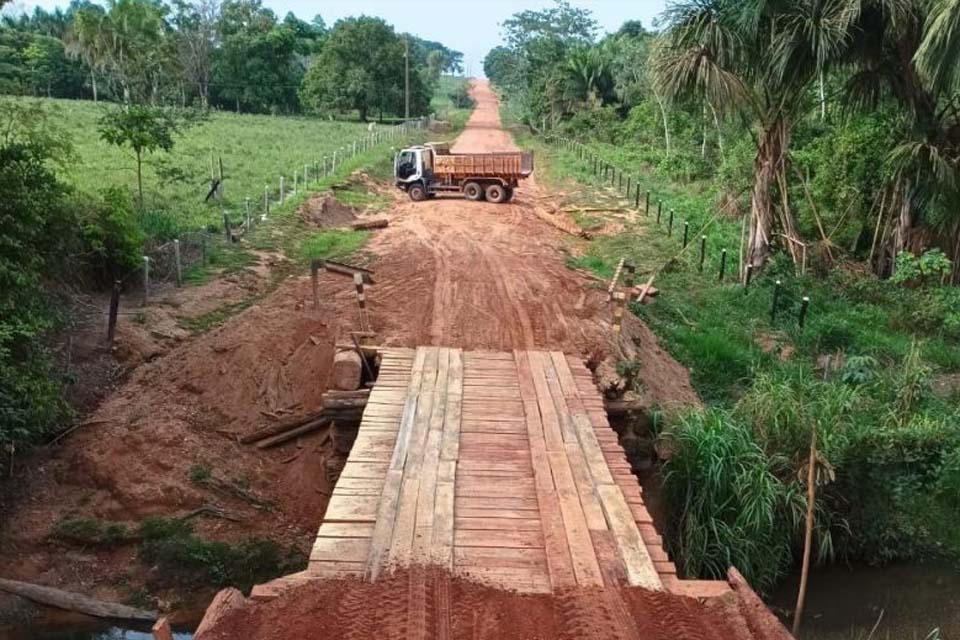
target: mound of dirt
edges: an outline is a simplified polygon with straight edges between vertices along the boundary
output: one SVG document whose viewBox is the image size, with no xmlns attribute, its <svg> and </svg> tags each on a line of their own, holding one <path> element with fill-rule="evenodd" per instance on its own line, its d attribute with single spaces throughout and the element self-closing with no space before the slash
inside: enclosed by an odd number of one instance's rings
<svg viewBox="0 0 960 640">
<path fill-rule="evenodd" d="M 704 602 L 663 592 L 656 592 L 635 588 L 577 589 L 551 595 L 524 595 L 488 587 L 435 569 L 414 569 L 391 574 L 372 583 L 351 579 L 310 582 L 288 590 L 270 602 L 241 601 L 235 593 L 231 603 L 200 628 L 195 640 L 309 638 L 342 639 L 379 638 L 385 640 L 414 638 L 529 639 L 602 639 L 647 640 L 672 639 L 748 640 L 754 638 L 783 638 L 775 627 L 768 632 L 749 623 L 749 612 L 742 613 L 742 602 L 734 594 Z"/>
<path fill-rule="evenodd" d="M 305 222 L 322 228 L 345 227 L 355 220 L 358 212 L 353 208 L 338 201 L 333 195 L 328 193 L 311 198 L 300 208 L 300 216 Z"/>
</svg>

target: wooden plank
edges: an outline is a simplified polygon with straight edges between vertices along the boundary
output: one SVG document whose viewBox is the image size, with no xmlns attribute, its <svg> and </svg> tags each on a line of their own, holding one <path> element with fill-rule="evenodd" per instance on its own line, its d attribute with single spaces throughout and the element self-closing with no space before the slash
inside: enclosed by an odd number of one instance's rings
<svg viewBox="0 0 960 640">
<path fill-rule="evenodd" d="M 449 355 L 449 360 L 446 409 L 443 422 L 443 433 L 441 441 L 440 459 L 447 461 L 459 459 L 459 448 L 462 426 L 463 374 L 463 352 L 459 349 L 451 349 Z"/>
<path fill-rule="evenodd" d="M 366 560 L 370 544 L 370 538 L 350 538 L 320 537 L 315 540 L 310 556 L 310 560 L 324 560 L 339 561 L 362 562 Z"/>
<path fill-rule="evenodd" d="M 452 568 L 454 559 L 453 553 L 455 534 L 455 496 L 456 460 L 441 460 L 439 464 L 436 490 L 435 511 L 432 546 L 433 552 L 433 561 L 441 566 Z"/>
<path fill-rule="evenodd" d="M 425 353 L 425 364 L 421 379 L 420 394 L 407 459 L 404 468 L 396 519 L 394 525 L 389 557 L 391 563 L 403 565 L 409 564 L 412 556 L 418 509 L 417 504 L 419 498 L 421 477 L 432 409 L 436 393 L 436 381 L 439 349 L 435 347 L 420 347 Z"/>
<path fill-rule="evenodd" d="M 371 522 L 375 520 L 380 499 L 379 496 L 348 496 L 332 495 L 323 518 L 325 522 L 361 522 L 366 521 Z"/>
<path fill-rule="evenodd" d="M 542 352 L 537 354 L 540 359 L 548 392 L 552 402 L 552 406 L 560 426 L 560 431 L 565 444 L 576 440 L 576 435 L 573 428 L 571 415 L 561 388 L 558 376 L 549 353 Z"/>
<path fill-rule="evenodd" d="M 492 564 L 496 562 L 506 560 L 541 567 L 545 566 L 546 554 L 543 549 L 535 548 L 478 547 L 458 546 L 454 551 L 455 562 L 459 565 L 475 565 Z"/>
<path fill-rule="evenodd" d="M 559 422 L 548 387 L 543 367 L 542 353 L 532 351 L 527 353 L 534 388 L 547 452 L 563 450 L 563 440 Z"/>
<path fill-rule="evenodd" d="M 614 534 L 626 574 L 628 584 L 652 590 L 661 590 L 663 587 L 638 528 L 618 487 L 614 485 L 597 485 L 597 491 L 612 532 Z"/>
<path fill-rule="evenodd" d="M 543 548 L 543 539 L 542 532 L 538 530 L 521 530 L 499 531 L 471 530 L 456 530 L 454 541 L 455 547 L 499 547 L 522 548 Z"/>
<path fill-rule="evenodd" d="M 540 515 L 547 567 L 551 585 L 555 588 L 564 588 L 574 586 L 576 582 L 569 550 L 563 528 L 562 516 L 552 477 L 549 468 L 546 445 L 528 353 L 515 350 L 514 355 L 522 395 L 525 405 L 525 423 L 530 444 L 534 481 L 537 493 L 538 510 Z"/>
<path fill-rule="evenodd" d="M 469 529 L 480 530 L 541 530 L 542 526 L 541 522 L 539 518 L 520 519 L 500 518 L 469 518 L 457 516 L 454 523 L 457 530 L 465 530 Z"/>
<path fill-rule="evenodd" d="M 576 486 L 574 482 L 565 451 L 553 451 L 547 453 L 551 470 L 556 484 L 558 496 L 573 567 L 578 583 L 582 586 L 603 586 L 602 576 L 590 536 L 585 517 L 581 508 Z"/>
<path fill-rule="evenodd" d="M 578 443 L 567 443 L 567 455 L 588 528 L 592 531 L 604 531 L 608 528 L 601 504 L 594 490 L 594 486 Z"/>
<path fill-rule="evenodd" d="M 480 509 L 489 508 L 525 510 L 529 510 L 536 513 L 538 510 L 538 503 L 536 498 L 508 497 L 477 497 L 457 495 L 455 499 L 455 504 L 458 510 L 461 508 L 468 509 Z"/>
<path fill-rule="evenodd" d="M 431 559 L 431 547 L 433 540 L 433 526 L 440 450 L 448 390 L 449 355 L 450 349 L 439 347 L 434 397 L 428 424 L 428 433 L 423 458 L 423 463 L 419 474 L 420 486 L 417 502 L 416 520 L 412 553 L 412 562 L 416 564 L 427 564 Z"/>
<path fill-rule="evenodd" d="M 614 482 L 610 468 L 604 456 L 588 419 L 584 414 L 574 414 L 573 420 L 578 440 L 591 476 L 596 484 L 614 485 Z"/>
<path fill-rule="evenodd" d="M 346 538 L 350 537 L 363 538 L 370 538 L 374 529 L 374 523 L 341 523 L 323 522 L 318 531 L 318 537 L 335 537 Z"/>
<path fill-rule="evenodd" d="M 383 479 L 389 466 L 389 463 L 373 462 L 353 462 L 348 459 L 340 475 L 340 479 L 349 478 Z"/>
</svg>

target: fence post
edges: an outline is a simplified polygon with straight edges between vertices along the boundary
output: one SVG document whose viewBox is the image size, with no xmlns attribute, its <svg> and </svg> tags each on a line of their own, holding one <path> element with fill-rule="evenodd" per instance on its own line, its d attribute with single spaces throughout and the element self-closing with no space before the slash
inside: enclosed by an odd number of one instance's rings
<svg viewBox="0 0 960 640">
<path fill-rule="evenodd" d="M 781 292 L 781 281 L 776 279 L 774 286 L 771 308 L 771 316 L 770 314 L 771 323 L 775 322 L 776 314 L 778 309 L 778 305 Z"/>
<path fill-rule="evenodd" d="M 330 173 L 331 173 L 335 172 L 336 168 L 337 154 L 337 150 L 334 150 L 332 156 Z"/>
<path fill-rule="evenodd" d="M 626 194 L 628 198 L 631 192 L 631 186 L 632 176 L 627 175 L 626 190 Z"/>
<path fill-rule="evenodd" d="M 662 205 L 662 200 L 659 200 L 658 203 L 657 210 L 656 223 L 659 225 L 661 221 Z"/>
<path fill-rule="evenodd" d="M 689 222 L 685 221 L 684 224 L 682 247 L 686 248 L 688 244 L 689 226 Z"/>
<path fill-rule="evenodd" d="M 311 274 L 311 283 L 313 299 L 313 310 L 319 310 L 318 277 L 320 262 L 318 259 L 313 259 L 310 264 Z"/>
<path fill-rule="evenodd" d="M 304 187 L 304 191 L 306 191 L 309 180 L 308 179 L 308 164 L 305 164 L 304 166 L 303 183 Z"/>
<path fill-rule="evenodd" d="M 618 291 L 613 294 L 615 299 L 613 313 L 613 331 L 618 336 L 621 332 L 622 320 L 624 311 L 625 301 L 625 293 Z"/>
<path fill-rule="evenodd" d="M 672 230 L 675 212 L 672 208 L 669 213 L 668 224 L 668 229 L 667 233 L 668 237 L 672 236 Z"/>
<path fill-rule="evenodd" d="M 705 234 L 701 238 L 700 254 L 699 259 L 699 271 L 703 273 L 704 266 L 707 238 Z"/>
<path fill-rule="evenodd" d="M 638 184 L 636 185 L 635 196 L 635 209 L 639 210 L 640 198 L 640 185 Z"/>
<path fill-rule="evenodd" d="M 635 263 L 631 260 L 624 263 L 625 270 L 624 283 L 626 291 L 626 302 L 628 303 L 632 301 L 634 286 L 636 267 Z"/>
<path fill-rule="evenodd" d="M 752 278 L 753 266 L 752 264 L 747 264 L 746 266 L 744 284 L 745 287 L 749 287 Z"/>
<path fill-rule="evenodd" d="M 182 270 L 181 257 L 180 242 L 178 238 L 173 240 L 176 277 L 176 283 L 177 287 L 182 286 Z"/>
<path fill-rule="evenodd" d="M 725 271 L 727 256 L 727 250 L 722 248 L 721 256 L 718 281 L 722 283 L 724 279 Z"/>
<path fill-rule="evenodd" d="M 149 299 L 150 293 L 149 256 L 143 256 L 143 304 L 146 305 Z"/>
<path fill-rule="evenodd" d="M 645 215 L 649 215 L 650 203 L 651 193 L 649 190 L 646 192 L 645 205 Z M 638 192 L 639 190 L 639 184 L 638 186 Z"/>
<path fill-rule="evenodd" d="M 251 200 L 248 196 L 245 199 L 245 214 L 246 230 L 248 233 L 251 229 Z"/>
<path fill-rule="evenodd" d="M 223 214 L 224 222 L 225 235 L 227 242 L 232 242 L 232 233 L 228 211 L 227 213 L 225 210 Z"/>
<path fill-rule="evenodd" d="M 804 327 L 806 317 L 809 305 L 810 299 L 807 295 L 802 298 L 800 309 L 799 312 L 798 322 L 801 329 Z"/>
<path fill-rule="evenodd" d="M 279 203 L 283 204 L 284 198 L 284 176 L 281 175 L 279 179 Z"/>
<path fill-rule="evenodd" d="M 109 308 L 107 335 L 107 340 L 110 345 L 114 340 L 118 313 L 121 287 L 121 280 L 115 280 L 113 286 Z"/>
</svg>

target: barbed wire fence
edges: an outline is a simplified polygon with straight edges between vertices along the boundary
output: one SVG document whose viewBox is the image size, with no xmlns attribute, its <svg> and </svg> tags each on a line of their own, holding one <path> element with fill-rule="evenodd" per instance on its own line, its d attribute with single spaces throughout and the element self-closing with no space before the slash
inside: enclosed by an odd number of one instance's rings
<svg viewBox="0 0 960 640">
<path fill-rule="evenodd" d="M 752 263 L 743 264 L 741 246 L 731 249 L 709 241 L 708 230 L 720 214 L 716 214 L 697 229 L 687 220 L 678 219 L 675 211 L 664 197 L 659 197 L 650 190 L 644 192 L 637 177 L 605 159 L 586 145 L 576 140 L 554 134 L 545 134 L 543 139 L 576 156 L 577 161 L 588 168 L 593 177 L 625 198 L 633 210 L 654 222 L 653 228 L 659 229 L 669 237 L 677 237 L 678 251 L 668 262 L 675 261 L 684 254 L 696 256 L 686 263 L 706 275 L 713 271 L 719 284 L 731 282 L 731 275 L 736 285 L 749 289 L 755 276 Z M 609 298 L 616 303 L 614 310 L 614 329 L 618 331 L 623 309 L 632 302 L 642 302 L 658 271 L 636 292 L 633 283 L 634 265 L 629 261 L 621 260 L 608 287 Z M 805 325 L 811 302 L 807 293 L 789 290 L 780 279 L 776 279 L 771 288 L 770 321 L 773 325 L 778 319 L 792 316 L 801 330 Z M 801 258 L 796 261 L 798 275 L 806 274 L 808 245 L 796 241 L 799 246 L 793 247 Z M 625 293 L 616 292 L 622 274 L 630 281 Z M 730 265 L 731 255 L 737 258 L 739 265 Z"/>
<path fill-rule="evenodd" d="M 334 150 L 330 154 L 319 157 L 310 163 L 279 171 L 276 178 L 266 179 L 263 191 L 249 194 L 237 201 L 243 204 L 239 207 L 224 207 L 222 221 L 201 230 L 180 233 L 177 238 L 155 246 L 146 246 L 140 265 L 114 281 L 108 312 L 107 341 L 112 342 L 115 336 L 117 317 L 123 313 L 139 313 L 139 311 L 120 311 L 120 297 L 125 293 L 142 307 L 162 292 L 183 285 L 185 276 L 191 268 L 208 265 L 214 252 L 237 241 L 261 225 L 269 223 L 272 206 L 282 205 L 287 199 L 315 186 L 325 179 L 335 174 L 338 168 L 358 155 L 390 142 L 407 137 L 416 131 L 426 130 L 430 125 L 430 117 L 426 116 L 395 125 L 370 131 L 365 135 Z M 221 166 L 218 179 L 212 181 L 211 194 L 217 191 L 222 194 L 224 180 Z"/>
</svg>

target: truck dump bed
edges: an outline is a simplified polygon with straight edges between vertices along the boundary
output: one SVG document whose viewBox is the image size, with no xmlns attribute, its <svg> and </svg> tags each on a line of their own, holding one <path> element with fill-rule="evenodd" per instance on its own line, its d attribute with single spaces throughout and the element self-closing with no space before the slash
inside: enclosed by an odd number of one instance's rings
<svg viewBox="0 0 960 640">
<path fill-rule="evenodd" d="M 435 174 L 455 178 L 478 177 L 486 176 L 503 178 L 507 177 L 524 178 L 529 176 L 533 171 L 533 154 L 528 152 L 513 152 L 470 154 L 447 154 L 435 152 L 433 170 Z"/>
</svg>

